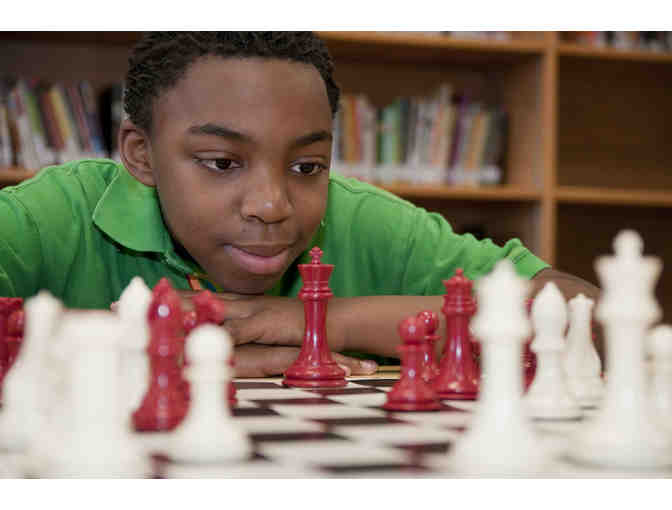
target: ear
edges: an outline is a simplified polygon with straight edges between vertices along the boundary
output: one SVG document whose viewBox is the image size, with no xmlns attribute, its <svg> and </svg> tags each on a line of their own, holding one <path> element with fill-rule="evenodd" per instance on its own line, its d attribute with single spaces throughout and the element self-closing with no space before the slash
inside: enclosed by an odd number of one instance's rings
<svg viewBox="0 0 672 510">
<path fill-rule="evenodd" d="M 121 159 L 125 167 L 129 172 L 133 176 L 142 183 L 148 186 L 155 186 L 155 182 L 152 167 L 149 135 L 142 129 L 126 118 L 122 120 L 119 131 L 118 138 L 118 143 Z"/>
</svg>

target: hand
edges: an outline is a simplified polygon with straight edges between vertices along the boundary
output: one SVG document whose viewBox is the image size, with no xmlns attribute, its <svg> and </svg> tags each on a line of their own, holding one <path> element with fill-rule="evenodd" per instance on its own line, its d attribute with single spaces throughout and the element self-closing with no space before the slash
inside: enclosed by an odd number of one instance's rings
<svg viewBox="0 0 672 510">
<path fill-rule="evenodd" d="M 264 377 L 280 375 L 297 359 L 300 349 L 296 347 L 274 346 L 267 346 L 254 344 L 239 345 L 234 350 L 235 377 L 243 378 L 248 377 Z M 369 375 L 377 371 L 377 364 L 369 360 L 360 360 L 332 352 L 332 359 L 346 371 L 346 375 Z"/>
<path fill-rule="evenodd" d="M 254 343 L 267 345 L 302 346 L 305 325 L 303 303 L 297 298 L 266 296 L 239 295 L 229 293 L 215 295 L 226 303 L 223 326 L 231 334 L 235 345 Z M 329 347 L 333 351 L 345 350 L 343 344 L 334 336 L 328 336 Z M 191 307 L 191 298 L 196 293 L 187 291 L 180 291 L 185 308 Z"/>
</svg>

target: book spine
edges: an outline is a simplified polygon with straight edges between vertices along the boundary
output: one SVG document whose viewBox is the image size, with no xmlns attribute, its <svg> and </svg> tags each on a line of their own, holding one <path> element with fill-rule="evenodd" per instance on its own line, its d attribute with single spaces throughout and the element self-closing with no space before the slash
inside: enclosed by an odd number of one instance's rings
<svg viewBox="0 0 672 510">
<path fill-rule="evenodd" d="M 67 104 L 61 87 L 57 84 L 52 86 L 49 93 L 54 109 L 55 116 L 58 127 L 62 135 L 64 143 L 63 156 L 66 160 L 78 159 L 81 152 L 78 146 L 78 142 L 75 138 L 74 127 L 71 119 L 67 110 Z"/>
<path fill-rule="evenodd" d="M 79 91 L 85 113 L 86 123 L 90 136 L 93 151 L 95 157 L 103 158 L 107 156 L 103 140 L 101 129 L 101 120 L 98 111 L 97 104 L 94 98 L 93 88 L 89 82 L 85 80 L 79 83 Z"/>
<path fill-rule="evenodd" d="M 16 128 L 17 156 L 17 161 L 18 165 L 30 170 L 35 171 L 39 170 L 39 158 L 35 147 L 30 124 L 26 107 L 17 88 L 15 87 L 10 91 L 8 104 L 10 116 L 13 118 Z"/>
<path fill-rule="evenodd" d="M 93 150 L 90 133 L 87 124 L 83 104 L 79 92 L 78 87 L 74 85 L 67 85 L 65 89 L 73 119 L 75 128 L 78 133 L 78 138 L 81 142 L 81 146 L 85 155 L 88 157 L 93 157 Z"/>
<path fill-rule="evenodd" d="M 49 148 L 46 135 L 46 131 L 43 125 L 39 107 L 33 91 L 24 80 L 18 80 L 16 87 L 29 119 L 30 132 L 38 159 L 37 169 L 54 163 L 54 152 Z"/>
<path fill-rule="evenodd" d="M 8 167 L 13 165 L 13 155 L 12 144 L 10 136 L 8 112 L 5 98 L 0 98 L 0 167 Z"/>
</svg>

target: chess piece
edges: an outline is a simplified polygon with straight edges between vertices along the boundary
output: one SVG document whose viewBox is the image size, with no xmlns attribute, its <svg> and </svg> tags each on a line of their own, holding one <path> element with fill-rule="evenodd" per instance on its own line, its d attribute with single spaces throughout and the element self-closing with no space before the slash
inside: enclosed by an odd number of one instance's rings
<svg viewBox="0 0 672 510">
<path fill-rule="evenodd" d="M 386 403 L 382 406 L 385 410 L 396 411 L 427 411 L 440 409 L 441 405 L 436 393 L 422 377 L 424 358 L 426 352 L 425 327 L 424 321 L 420 318 L 410 317 L 400 322 L 398 328 L 399 334 L 403 341 L 402 345 L 398 349 L 401 359 L 401 371 L 400 378 L 387 394 Z"/>
<path fill-rule="evenodd" d="M 449 454 L 449 465 L 451 470 L 457 473 L 482 476 L 527 475 L 538 473 L 543 470 L 548 461 L 548 454 L 539 441 L 530 423 L 522 401 L 522 374 L 520 368 L 522 344 L 531 331 L 524 305 L 525 296 L 529 291 L 530 283 L 516 275 L 512 262 L 506 259 L 497 263 L 491 274 L 482 278 L 476 288 L 479 306 L 472 324 L 473 333 L 480 339 L 483 373 L 478 404 L 475 409 L 470 427 L 457 442 Z"/>
<path fill-rule="evenodd" d="M 13 364 L 17 356 L 23 340 L 25 324 L 25 313 L 23 309 L 23 298 L 17 298 L 17 302 L 16 309 L 9 314 L 7 321 L 7 336 L 8 366 L 8 370 L 11 370 Z"/>
<path fill-rule="evenodd" d="M 125 412 L 126 407 L 120 395 L 119 346 L 119 336 L 122 332 L 120 321 L 114 313 L 105 311 L 72 311 L 64 314 L 60 327 L 60 335 L 66 349 L 69 367 L 66 373 L 69 381 L 70 403 L 65 419 L 46 436 L 52 443 L 42 450 L 43 454 L 35 475 L 53 478 L 115 478 L 122 477 L 139 478 L 151 473 L 150 463 L 131 436 Z"/>
<path fill-rule="evenodd" d="M 10 358 L 12 349 L 8 344 L 12 343 L 14 339 L 10 339 L 10 317 L 12 313 L 22 306 L 22 298 L 0 297 L 0 389 L 2 388 L 2 384 L 7 373 L 10 367 Z"/>
<path fill-rule="evenodd" d="M 232 353 L 232 342 L 228 332 L 209 323 L 196 328 L 187 338 L 186 351 L 190 362 L 185 371 L 186 376 L 190 383 L 190 404 L 188 412 L 181 424 L 176 428 L 171 436 L 168 454 L 173 461 L 196 463 L 216 463 L 240 461 L 250 457 L 252 450 L 250 441 L 243 430 L 233 421 L 227 404 L 222 402 L 222 396 L 231 378 L 230 358 Z"/>
<path fill-rule="evenodd" d="M 439 326 L 439 320 L 437 314 L 431 311 L 422 311 L 417 314 L 417 318 L 422 321 L 425 327 L 425 345 L 422 346 L 425 350 L 423 357 L 423 363 L 421 376 L 425 382 L 430 382 L 439 375 L 440 371 L 435 359 L 435 345 L 439 338 L 436 332 Z"/>
<path fill-rule="evenodd" d="M 18 354 L 12 370 L 8 373 L 4 383 L 3 396 L 3 406 L 0 415 L 0 447 L 9 451 L 27 451 L 32 440 L 38 435 L 46 425 L 46 410 L 49 387 L 44 378 L 44 371 L 46 360 L 46 350 L 54 334 L 62 309 L 61 303 L 46 291 L 42 291 L 25 302 L 25 312 L 29 317 L 22 349 Z"/>
<path fill-rule="evenodd" d="M 455 276 L 444 282 L 446 290 L 442 311 L 446 318 L 446 339 L 440 364 L 440 373 L 432 382 L 432 386 L 441 399 L 475 400 L 478 394 L 480 375 L 472 351 L 472 343 L 470 338 L 469 323 L 472 316 L 476 310 L 476 303 L 472 296 L 472 282 L 464 276 L 462 269 L 457 269 Z"/>
<path fill-rule="evenodd" d="M 136 431 L 159 431 L 172 430 L 184 417 L 188 403 L 182 390 L 182 379 L 179 361 L 183 348 L 183 320 L 180 299 L 166 279 L 161 279 L 152 292 L 153 296 L 147 314 L 150 331 L 150 339 L 147 351 L 150 361 L 150 378 L 149 387 L 140 406 L 133 414 L 133 421 Z"/>
<path fill-rule="evenodd" d="M 595 268 L 600 280 L 603 293 L 596 310 L 596 318 L 603 324 L 607 346 L 607 378 L 604 398 L 598 413 L 573 436 L 568 454 L 571 458 L 594 465 L 630 469 L 650 469 L 661 468 L 672 464 L 672 439 L 657 420 L 646 391 L 646 381 L 644 367 L 644 343 L 646 331 L 662 314 L 652 291 L 663 267 L 659 258 L 642 255 L 643 243 L 641 237 L 631 229 L 619 232 L 614 241 L 615 256 L 598 257 Z"/>
<path fill-rule="evenodd" d="M 532 417 L 540 419 L 575 419 L 581 417 L 581 411 L 578 403 L 571 393 L 566 380 L 566 375 L 562 361 L 565 347 L 564 337 L 567 321 L 567 306 L 564 298 L 560 291 L 553 282 L 548 282 L 535 298 L 532 308 L 532 321 L 535 335 L 531 348 L 537 357 L 537 364 L 536 375 L 524 398 L 529 413 Z"/>
<path fill-rule="evenodd" d="M 652 329 L 648 337 L 649 350 L 653 356 L 653 371 L 650 389 L 650 393 L 654 410 L 657 415 L 659 420 L 667 426 L 669 430 L 672 430 L 672 326 L 666 324 L 659 325 Z"/>
<path fill-rule="evenodd" d="M 591 318 L 594 301 L 580 293 L 569 301 L 570 318 L 567 336 L 567 346 L 564 359 L 564 367 L 570 389 L 582 407 L 595 407 L 602 399 L 604 392 L 604 382 L 601 376 L 602 369 L 600 359 L 592 340 L 591 329 Z"/>
<path fill-rule="evenodd" d="M 139 407 L 148 388 L 149 374 L 149 362 L 146 352 L 149 336 L 149 327 L 147 321 L 147 311 L 153 295 L 142 278 L 135 276 L 123 291 L 118 302 L 117 312 L 125 332 L 121 336 L 121 370 L 123 374 L 122 383 L 123 388 L 122 395 L 128 399 L 127 413 L 129 417 L 133 410 Z"/>
<path fill-rule="evenodd" d="M 193 322 L 191 318 L 187 319 L 188 315 L 185 315 L 185 336 L 188 335 L 192 329 L 201 325 L 208 324 L 220 325 L 224 321 L 226 306 L 224 302 L 216 297 L 212 292 L 205 290 L 193 297 L 192 300 L 194 307 Z M 235 386 L 232 381 L 229 381 L 226 396 L 229 406 L 233 406 L 237 403 Z M 232 355 L 229 359 L 230 367 L 234 368 L 234 361 Z M 188 363 L 188 356 L 184 355 L 185 367 Z M 188 393 L 188 384 L 185 380 L 187 395 Z M 187 325 L 186 321 L 189 320 Z"/>
<path fill-rule="evenodd" d="M 322 250 L 316 246 L 310 251 L 311 264 L 298 264 L 303 280 L 303 285 L 298 297 L 304 302 L 305 329 L 302 347 L 296 361 L 284 372 L 283 384 L 287 386 L 302 387 L 342 387 L 346 385 L 345 372 L 332 358 L 327 341 L 326 320 L 328 299 L 333 295 L 328 285 L 328 281 L 334 266 L 330 264 L 321 264 Z"/>
</svg>

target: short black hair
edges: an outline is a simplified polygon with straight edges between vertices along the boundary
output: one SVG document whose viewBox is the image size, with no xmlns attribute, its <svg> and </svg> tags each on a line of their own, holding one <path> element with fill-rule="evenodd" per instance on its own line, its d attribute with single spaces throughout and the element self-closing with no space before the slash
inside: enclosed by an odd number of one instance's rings
<svg viewBox="0 0 672 510">
<path fill-rule="evenodd" d="M 338 110 L 340 90 L 333 77 L 333 62 L 324 42 L 312 32 L 235 32 L 226 31 L 222 32 L 149 32 L 133 47 L 129 59 L 129 66 L 124 86 L 124 110 L 134 124 L 150 133 L 152 122 L 152 107 L 155 99 L 164 91 L 174 86 L 196 60 L 207 55 L 226 57 L 252 57 L 273 58 L 294 61 L 313 65 L 323 78 L 333 116 Z"/>
</svg>

